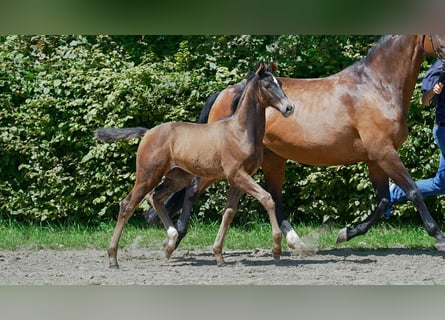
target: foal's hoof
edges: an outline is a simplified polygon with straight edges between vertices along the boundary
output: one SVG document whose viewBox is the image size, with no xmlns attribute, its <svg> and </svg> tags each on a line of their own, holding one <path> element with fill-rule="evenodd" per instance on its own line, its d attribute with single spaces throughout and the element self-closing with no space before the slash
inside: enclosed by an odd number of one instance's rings
<svg viewBox="0 0 445 320">
<path fill-rule="evenodd" d="M 347 229 L 346 227 L 342 229 L 341 229 L 338 234 L 337 237 L 336 241 L 337 245 L 339 243 L 346 242 L 348 240 L 347 235 Z"/>
<path fill-rule="evenodd" d="M 445 251 L 445 239 L 441 239 L 443 240 L 437 240 L 434 246 L 435 246 L 435 248 L 439 251 Z"/>
<path fill-rule="evenodd" d="M 273 253 L 273 257 L 274 261 L 278 262 L 279 260 L 280 262 L 281 256 L 280 254 L 279 254 Z"/>
<path fill-rule="evenodd" d="M 224 259 L 221 254 L 215 254 L 216 262 L 218 267 L 222 267 L 226 266 L 225 260 Z"/>
<path fill-rule="evenodd" d="M 169 248 L 166 248 L 165 253 L 166 259 L 169 259 L 171 256 L 174 250 L 174 247 L 173 249 L 171 248 L 167 249 Z"/>
<path fill-rule="evenodd" d="M 119 265 L 117 264 L 110 264 L 109 267 L 111 269 L 119 269 Z"/>
<path fill-rule="evenodd" d="M 223 267 L 227 266 L 226 262 L 223 260 L 221 261 L 217 261 L 217 267 Z"/>
</svg>

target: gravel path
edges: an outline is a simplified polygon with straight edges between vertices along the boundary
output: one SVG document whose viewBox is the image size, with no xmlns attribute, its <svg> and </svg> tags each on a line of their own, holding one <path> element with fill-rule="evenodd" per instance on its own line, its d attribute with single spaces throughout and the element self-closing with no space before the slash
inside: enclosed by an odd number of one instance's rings
<svg viewBox="0 0 445 320">
<path fill-rule="evenodd" d="M 322 250 L 311 256 L 298 257 L 288 251 L 284 253 L 280 261 L 275 264 L 269 250 L 260 249 L 253 251 L 225 251 L 225 258 L 227 265 L 223 267 L 217 267 L 211 250 L 197 251 L 176 251 L 170 260 L 166 260 L 162 251 L 130 247 L 120 249 L 118 256 L 120 270 L 109 269 L 105 251 L 93 249 L 79 250 L 43 250 L 37 251 L 24 249 L 0 252 L 0 284 L 24 284 L 28 285 L 43 284 L 83 284 L 96 285 L 109 284 L 132 285 L 223 285 L 353 285 L 397 285 L 401 284 L 416 285 L 429 285 L 436 284 L 445 285 L 445 254 L 432 249 L 418 250 L 407 249 L 359 250 L 346 248 L 333 250 Z"/>
</svg>

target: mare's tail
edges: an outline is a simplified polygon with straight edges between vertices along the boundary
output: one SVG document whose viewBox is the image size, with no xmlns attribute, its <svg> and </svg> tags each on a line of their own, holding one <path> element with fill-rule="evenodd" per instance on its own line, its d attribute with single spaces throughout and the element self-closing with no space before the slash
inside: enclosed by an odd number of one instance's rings
<svg viewBox="0 0 445 320">
<path fill-rule="evenodd" d="M 94 134 L 97 139 L 106 142 L 110 142 L 120 140 L 128 140 L 132 138 L 139 138 L 143 137 L 148 129 L 140 127 L 134 127 L 130 128 L 101 128 L 94 130 Z"/>
</svg>

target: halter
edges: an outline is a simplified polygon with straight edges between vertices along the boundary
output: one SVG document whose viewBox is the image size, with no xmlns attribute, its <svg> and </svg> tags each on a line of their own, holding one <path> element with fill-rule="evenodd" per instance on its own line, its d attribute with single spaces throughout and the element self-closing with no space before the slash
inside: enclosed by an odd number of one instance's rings
<svg viewBox="0 0 445 320">
<path fill-rule="evenodd" d="M 431 35 L 429 35 L 429 39 L 431 44 L 432 49 L 435 55 L 445 63 L 445 55 L 441 52 L 443 51 L 438 50 L 435 46 Z M 426 35 L 423 35 L 422 38 L 421 45 L 423 49 L 426 53 L 427 50 L 425 48 L 425 39 Z"/>
</svg>

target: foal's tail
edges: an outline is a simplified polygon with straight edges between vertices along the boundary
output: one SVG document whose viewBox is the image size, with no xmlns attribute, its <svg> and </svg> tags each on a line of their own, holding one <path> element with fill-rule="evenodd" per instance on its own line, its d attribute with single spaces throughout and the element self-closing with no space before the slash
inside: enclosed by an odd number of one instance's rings
<svg viewBox="0 0 445 320">
<path fill-rule="evenodd" d="M 139 138 L 143 137 L 148 129 L 140 127 L 134 127 L 130 128 L 101 128 L 94 130 L 94 134 L 97 139 L 106 142 L 110 142 L 118 140 L 128 140 L 132 138 Z"/>
</svg>

